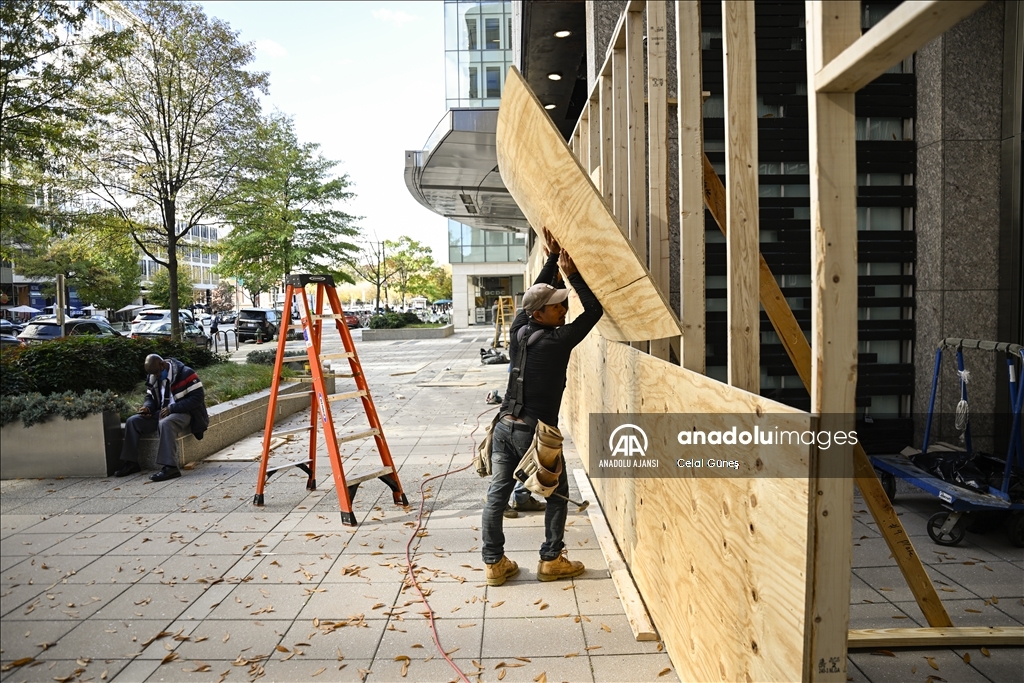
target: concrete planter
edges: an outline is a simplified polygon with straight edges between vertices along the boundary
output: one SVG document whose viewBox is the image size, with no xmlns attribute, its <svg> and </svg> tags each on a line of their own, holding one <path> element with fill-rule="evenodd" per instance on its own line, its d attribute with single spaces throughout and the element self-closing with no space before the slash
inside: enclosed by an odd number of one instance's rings
<svg viewBox="0 0 1024 683">
<path fill-rule="evenodd" d="M 362 341 L 368 341 L 428 339 L 436 339 L 448 337 L 454 335 L 454 326 L 450 324 L 439 328 L 421 328 L 375 329 L 364 328 L 362 332 Z"/>
<path fill-rule="evenodd" d="M 110 411 L 92 415 L 80 420 L 68 420 L 54 416 L 45 422 L 26 428 L 20 420 L 2 428 L 0 435 L 3 447 L 0 451 L 0 479 L 26 478 L 42 478 L 59 476 L 80 477 L 102 477 L 111 474 L 117 466 L 122 444 L 122 431 L 118 413 Z"/>
<path fill-rule="evenodd" d="M 19 421 L 0 429 L 0 478 L 91 477 L 111 476 L 120 465 L 120 455 L 123 442 L 123 426 L 116 412 L 108 412 L 77 420 L 68 421 L 58 417 L 27 428 Z M 264 428 L 270 393 L 269 389 L 209 408 L 210 426 L 200 442 L 189 433 L 178 439 L 179 463 L 183 465 L 200 460 Z M 139 463 L 145 469 L 156 469 L 157 439 L 155 434 L 142 437 L 139 446 Z M 310 400 L 291 399 L 278 401 L 275 422 L 309 408 Z M 283 396 L 310 390 L 311 384 L 295 382 L 284 386 L 279 393 Z M 335 377 L 325 378 L 327 393 L 335 393 Z"/>
</svg>

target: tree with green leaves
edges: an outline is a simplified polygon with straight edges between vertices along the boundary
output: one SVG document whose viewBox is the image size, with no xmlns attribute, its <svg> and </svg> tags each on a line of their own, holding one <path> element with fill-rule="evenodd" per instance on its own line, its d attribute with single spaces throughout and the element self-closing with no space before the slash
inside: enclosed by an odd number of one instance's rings
<svg viewBox="0 0 1024 683">
<path fill-rule="evenodd" d="M 374 286 L 376 291 L 375 306 L 381 308 L 381 291 L 395 275 L 391 269 L 391 264 L 388 260 L 387 242 L 377 241 L 367 241 L 356 259 L 351 262 L 351 266 L 360 278 Z"/>
<path fill-rule="evenodd" d="M 398 240 L 385 242 L 387 249 L 387 258 L 389 262 L 389 270 L 394 274 L 393 280 L 401 294 L 401 304 L 405 306 L 411 278 L 429 271 L 434 265 L 431 249 L 408 236 L 402 236 Z"/>
<path fill-rule="evenodd" d="M 409 287 L 409 292 L 415 295 L 423 296 L 432 301 L 452 299 L 452 274 L 449 266 L 435 266 L 424 272 L 418 273 L 410 278 Z"/>
<path fill-rule="evenodd" d="M 342 266 L 351 260 L 358 248 L 349 240 L 358 234 L 354 217 L 340 210 L 338 205 L 353 198 L 348 176 L 333 174 L 338 162 L 324 158 L 317 143 L 300 143 L 291 118 L 276 112 L 261 120 L 238 149 L 239 180 L 233 203 L 226 215 L 234 229 L 220 244 L 222 256 L 218 269 L 222 274 L 241 277 L 247 284 L 251 281 L 264 288 L 282 279 L 292 272 L 330 273 L 339 281 L 352 281 Z"/>
<path fill-rule="evenodd" d="M 146 298 L 152 303 L 162 308 L 170 308 L 171 292 L 172 285 L 169 271 L 165 268 L 159 268 L 150 281 L 150 289 Z M 194 283 L 191 274 L 191 269 L 184 268 L 179 271 L 176 283 L 177 291 L 177 300 L 180 308 L 190 308 L 195 300 Z"/>
<path fill-rule="evenodd" d="M 258 92 L 266 92 L 267 74 L 248 70 L 254 56 L 253 46 L 239 42 L 238 35 L 226 22 L 206 16 L 200 4 L 168 0 L 163 2 L 126 2 L 138 20 L 133 28 L 133 50 L 106 62 L 107 80 L 97 94 L 108 115 L 91 129 L 97 153 L 80 157 L 80 164 L 85 173 L 82 191 L 92 192 L 110 207 L 128 227 L 132 239 L 145 254 L 168 269 L 172 338 L 180 338 L 178 287 L 178 251 L 184 238 L 200 223 L 225 212 L 235 188 L 237 162 L 235 153 L 259 117 Z"/>
<path fill-rule="evenodd" d="M 21 251 L 44 244 L 52 234 L 67 234 L 75 220 L 60 182 L 68 171 L 68 160 L 81 152 L 88 141 L 80 135 L 83 126 L 95 118 L 98 109 L 90 98 L 107 60 L 124 54 L 131 32 L 83 30 L 88 15 L 97 4 L 90 0 L 73 5 L 59 0 L 5 0 L 0 3 L 0 207 L 0 258 L 16 261 Z"/>
</svg>

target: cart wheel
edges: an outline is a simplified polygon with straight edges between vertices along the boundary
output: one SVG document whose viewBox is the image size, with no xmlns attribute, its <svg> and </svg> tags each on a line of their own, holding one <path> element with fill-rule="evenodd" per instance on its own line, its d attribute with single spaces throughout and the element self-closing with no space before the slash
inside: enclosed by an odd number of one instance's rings
<svg viewBox="0 0 1024 683">
<path fill-rule="evenodd" d="M 896 498 L 896 478 L 892 473 L 883 471 L 880 472 L 876 470 L 883 488 L 888 498 L 890 503 L 894 503 Z"/>
<path fill-rule="evenodd" d="M 949 512 L 940 512 L 931 516 L 927 523 L 927 530 L 928 534 L 935 543 L 946 546 L 956 546 L 962 541 L 967 531 L 962 527 L 958 525 L 948 532 L 942 534 L 942 528 L 949 516 Z"/>
<path fill-rule="evenodd" d="M 1017 547 L 1024 547 L 1024 512 L 1015 512 L 1008 518 L 1006 527 L 1010 541 Z"/>
</svg>

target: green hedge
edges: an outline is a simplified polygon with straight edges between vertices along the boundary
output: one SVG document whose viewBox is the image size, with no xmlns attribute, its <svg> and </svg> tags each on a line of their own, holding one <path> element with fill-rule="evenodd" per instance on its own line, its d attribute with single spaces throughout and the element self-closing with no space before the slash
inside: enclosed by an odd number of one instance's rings
<svg viewBox="0 0 1024 683">
<path fill-rule="evenodd" d="M 222 362 L 224 358 L 206 349 L 200 348 L 189 342 L 177 342 L 167 339 L 100 338 L 83 336 L 66 338 L 28 346 L 5 349 L 0 356 L 0 395 L 7 396 L 34 393 L 45 395 L 66 392 L 81 394 L 87 390 L 126 392 L 144 378 L 143 364 L 146 356 L 153 353 L 166 357 L 173 357 L 196 369 Z"/>
<path fill-rule="evenodd" d="M 249 352 L 246 357 L 246 362 L 250 364 L 263 365 L 267 365 L 271 366 L 275 364 L 277 351 L 276 350 L 261 350 Z M 294 359 L 308 358 L 308 353 L 305 351 L 286 351 L 284 355 L 285 360 Z"/>
<path fill-rule="evenodd" d="M 410 324 L 416 324 L 421 322 L 420 318 L 413 312 L 400 313 L 390 312 L 382 315 L 373 316 L 369 321 L 368 326 L 372 329 L 398 329 Z"/>
<path fill-rule="evenodd" d="M 79 395 L 71 391 L 45 396 L 38 393 L 32 393 L 13 396 L 0 396 L 0 426 L 5 426 L 19 419 L 28 427 L 38 423 L 44 422 L 52 416 L 62 416 L 65 420 L 82 419 L 90 415 L 107 411 L 124 412 L 130 409 L 126 401 L 115 392 L 87 390 Z"/>
</svg>

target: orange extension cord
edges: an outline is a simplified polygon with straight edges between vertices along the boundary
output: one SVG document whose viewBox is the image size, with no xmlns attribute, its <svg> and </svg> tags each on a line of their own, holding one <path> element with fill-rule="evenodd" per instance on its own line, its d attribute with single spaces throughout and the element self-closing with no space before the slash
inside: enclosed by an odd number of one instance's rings
<svg viewBox="0 0 1024 683">
<path fill-rule="evenodd" d="M 410 554 L 413 541 L 418 537 L 423 525 L 424 503 L 424 486 L 430 482 L 465 470 L 472 466 L 472 461 L 468 464 L 456 469 L 451 469 L 441 474 L 424 479 L 419 485 L 420 500 L 416 526 L 406 545 L 406 559 L 408 576 L 412 584 L 416 589 L 423 603 L 426 608 L 434 642 L 439 652 L 465 683 L 471 683 L 467 676 L 453 661 L 441 645 L 435 622 L 434 613 L 415 576 Z M 476 416 L 477 423 L 470 435 L 472 437 L 480 427 L 480 417 L 496 408 L 489 408 Z M 476 446 L 474 441 L 474 452 Z"/>
</svg>

